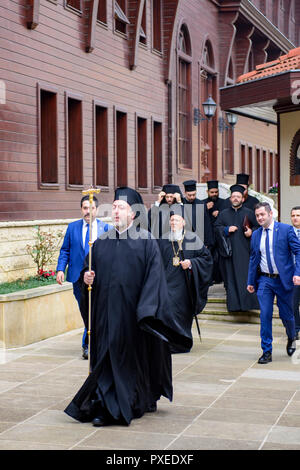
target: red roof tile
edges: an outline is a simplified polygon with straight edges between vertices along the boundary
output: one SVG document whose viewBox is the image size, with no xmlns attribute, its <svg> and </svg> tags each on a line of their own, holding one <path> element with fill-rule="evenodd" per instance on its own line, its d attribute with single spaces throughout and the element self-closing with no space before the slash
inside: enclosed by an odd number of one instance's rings
<svg viewBox="0 0 300 470">
<path fill-rule="evenodd" d="M 300 69 L 300 47 L 298 47 L 289 51 L 287 54 L 281 56 L 276 60 L 261 64 L 256 66 L 255 70 L 242 75 L 237 78 L 237 83 L 241 83 L 265 77 L 278 74 L 287 71 L 291 70 Z"/>
</svg>

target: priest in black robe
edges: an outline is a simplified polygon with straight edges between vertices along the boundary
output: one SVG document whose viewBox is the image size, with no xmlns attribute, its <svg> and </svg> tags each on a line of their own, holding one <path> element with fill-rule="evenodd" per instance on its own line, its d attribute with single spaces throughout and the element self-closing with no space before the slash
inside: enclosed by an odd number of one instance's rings
<svg viewBox="0 0 300 470">
<path fill-rule="evenodd" d="M 223 210 L 219 215 L 215 224 L 216 233 L 218 242 L 221 248 L 222 241 L 226 243 L 226 239 L 229 240 L 232 252 L 231 256 L 226 257 L 222 254 L 222 258 L 224 269 L 224 284 L 227 295 L 227 307 L 228 311 L 247 311 L 255 309 L 260 309 L 256 295 L 250 294 L 247 290 L 247 281 L 250 252 L 250 244 L 252 231 L 258 228 L 254 212 L 243 205 L 243 198 L 244 188 L 239 185 L 234 185 L 230 187 L 231 195 L 230 199 L 231 203 L 231 207 Z"/>
<path fill-rule="evenodd" d="M 173 204 L 182 204 L 182 199 L 183 197 L 180 189 L 178 185 L 172 184 L 166 184 L 162 187 L 162 191 L 158 194 L 158 198 L 148 212 L 148 229 L 151 233 L 154 238 L 157 239 L 161 238 L 163 235 L 168 233 L 169 227 L 169 223 L 170 213 Z"/>
<path fill-rule="evenodd" d="M 196 197 L 197 190 L 196 189 L 197 180 L 188 180 L 183 182 L 185 194 L 185 197 L 183 198 L 184 210 L 184 216 L 186 223 L 187 230 L 195 232 L 202 241 L 207 248 L 213 247 L 215 242 L 213 229 L 212 228 L 208 211 L 204 202 Z"/>
<path fill-rule="evenodd" d="M 207 193 L 208 197 L 202 200 L 202 201 L 206 206 L 209 216 L 211 227 L 214 234 L 215 232 L 214 226 L 218 216 L 222 210 L 228 207 L 228 205 L 225 199 L 219 197 L 219 184 L 218 180 L 211 180 L 207 182 Z M 214 244 L 210 247 L 210 251 L 212 255 L 214 263 L 213 276 L 212 278 L 214 283 L 218 284 L 223 282 L 223 274 L 222 276 L 223 267 L 222 260 L 220 260 L 219 252 L 217 248 L 216 237 L 214 237 Z"/>
<path fill-rule="evenodd" d="M 143 204 L 139 193 L 130 188 L 117 188 L 112 209 L 112 217 L 115 227 L 96 240 L 92 248 L 92 268 L 89 272 L 87 260 L 82 272 L 83 283 L 82 310 L 87 327 L 88 320 L 87 285 L 92 285 L 91 324 L 90 374 L 65 411 L 70 416 L 82 422 L 93 422 L 93 426 L 102 426 L 116 423 L 129 425 L 132 419 L 141 417 L 146 411 L 156 411 L 156 403 L 162 395 L 172 400 L 171 354 L 169 346 L 182 347 L 184 351 L 188 351 L 192 345 L 191 339 L 185 337 L 171 315 L 168 306 L 168 294 L 164 270 L 157 242 L 141 226 L 141 221 L 136 218 L 137 213 L 143 213 Z M 137 206 L 142 208 L 139 212 Z"/>
<path fill-rule="evenodd" d="M 170 310 L 184 335 L 192 341 L 192 326 L 193 318 L 197 316 L 203 309 L 206 306 L 208 289 L 211 282 L 213 263 L 210 252 L 196 234 L 185 230 L 185 221 L 182 215 L 182 208 L 174 206 L 170 218 L 170 230 L 168 234 L 168 240 L 164 237 L 158 241 L 166 274 L 169 297 Z M 182 348 L 178 349 L 176 346 L 171 349 L 172 353 L 182 352 Z"/>
</svg>

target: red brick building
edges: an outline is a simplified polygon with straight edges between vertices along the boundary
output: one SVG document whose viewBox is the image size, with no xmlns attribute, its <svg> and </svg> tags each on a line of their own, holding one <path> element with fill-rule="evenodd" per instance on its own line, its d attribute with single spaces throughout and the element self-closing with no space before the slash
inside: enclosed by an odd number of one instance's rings
<svg viewBox="0 0 300 470">
<path fill-rule="evenodd" d="M 266 191 L 269 184 L 276 180 L 276 122 L 272 115 L 253 109 L 235 110 L 240 119 L 232 131 L 219 107 L 219 89 L 236 82 L 237 77 L 254 69 L 256 65 L 276 59 L 300 44 L 300 3 L 294 0 L 96 0 L 2 0 L 0 7 L 0 195 L 1 199 L 0 220 L 5 221 L 76 218 L 82 190 L 93 184 L 101 188 L 101 202 L 111 202 L 116 185 L 128 185 L 141 191 L 147 206 L 153 202 L 162 184 L 194 178 L 201 182 L 214 178 L 230 182 L 234 179 L 234 174 L 242 170 L 249 171 L 256 189 Z M 210 94 L 218 106 L 213 120 L 201 120 L 202 104 Z"/>
</svg>

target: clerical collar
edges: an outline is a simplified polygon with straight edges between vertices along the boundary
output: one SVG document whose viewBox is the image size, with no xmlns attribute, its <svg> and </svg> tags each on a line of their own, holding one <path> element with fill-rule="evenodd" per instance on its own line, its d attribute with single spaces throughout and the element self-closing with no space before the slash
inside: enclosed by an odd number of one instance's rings
<svg viewBox="0 0 300 470">
<path fill-rule="evenodd" d="M 231 206 L 232 209 L 236 211 L 242 208 L 243 207 L 243 203 L 241 206 L 237 207 L 235 207 Z"/>
</svg>

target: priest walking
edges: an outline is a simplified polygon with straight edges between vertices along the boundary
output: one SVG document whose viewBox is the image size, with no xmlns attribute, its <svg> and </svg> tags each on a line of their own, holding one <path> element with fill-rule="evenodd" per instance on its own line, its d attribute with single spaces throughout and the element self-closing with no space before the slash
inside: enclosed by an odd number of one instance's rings
<svg viewBox="0 0 300 470">
<path fill-rule="evenodd" d="M 171 359 L 170 346 L 190 350 L 191 340 L 183 335 L 168 310 L 168 294 L 164 271 L 157 243 L 141 226 L 135 215 L 144 211 L 143 199 L 135 190 L 126 187 L 116 189 L 112 212 L 114 228 L 95 241 L 92 248 L 92 268 L 90 272 L 85 265 L 81 275 L 86 285 L 92 285 L 91 325 L 91 372 L 83 385 L 64 412 L 82 422 L 92 421 L 94 426 L 103 426 L 113 424 L 122 424 L 129 425 L 132 419 L 141 417 L 144 413 L 156 410 L 156 403 L 162 395 L 171 400 L 172 394 Z M 82 311 L 86 313 L 87 286 L 83 294 Z"/>
<path fill-rule="evenodd" d="M 195 233 L 185 230 L 185 221 L 182 214 L 183 213 L 182 206 L 174 205 L 170 217 L 170 229 L 168 239 L 164 237 L 158 241 L 165 269 L 168 289 L 170 310 L 180 328 L 185 336 L 192 341 L 192 326 L 193 318 L 203 310 L 207 300 L 207 294 L 212 275 L 213 263 L 211 255 L 209 251 Z M 183 351 L 181 347 L 179 351 L 176 347 L 171 350 L 174 353 Z"/>
<path fill-rule="evenodd" d="M 219 241 L 223 240 L 230 243 L 232 252 L 231 256 L 222 257 L 224 265 L 224 285 L 227 295 L 227 307 L 228 311 L 248 311 L 254 309 L 259 309 L 259 306 L 256 294 L 251 295 L 247 290 L 247 286 L 248 270 L 250 254 L 250 242 L 253 230 L 257 229 L 259 226 L 257 222 L 253 211 L 243 206 L 243 198 L 244 188 L 239 185 L 234 185 L 230 187 L 231 195 L 230 199 L 231 207 L 223 210 L 219 215 L 215 224 L 216 234 Z"/>
</svg>

